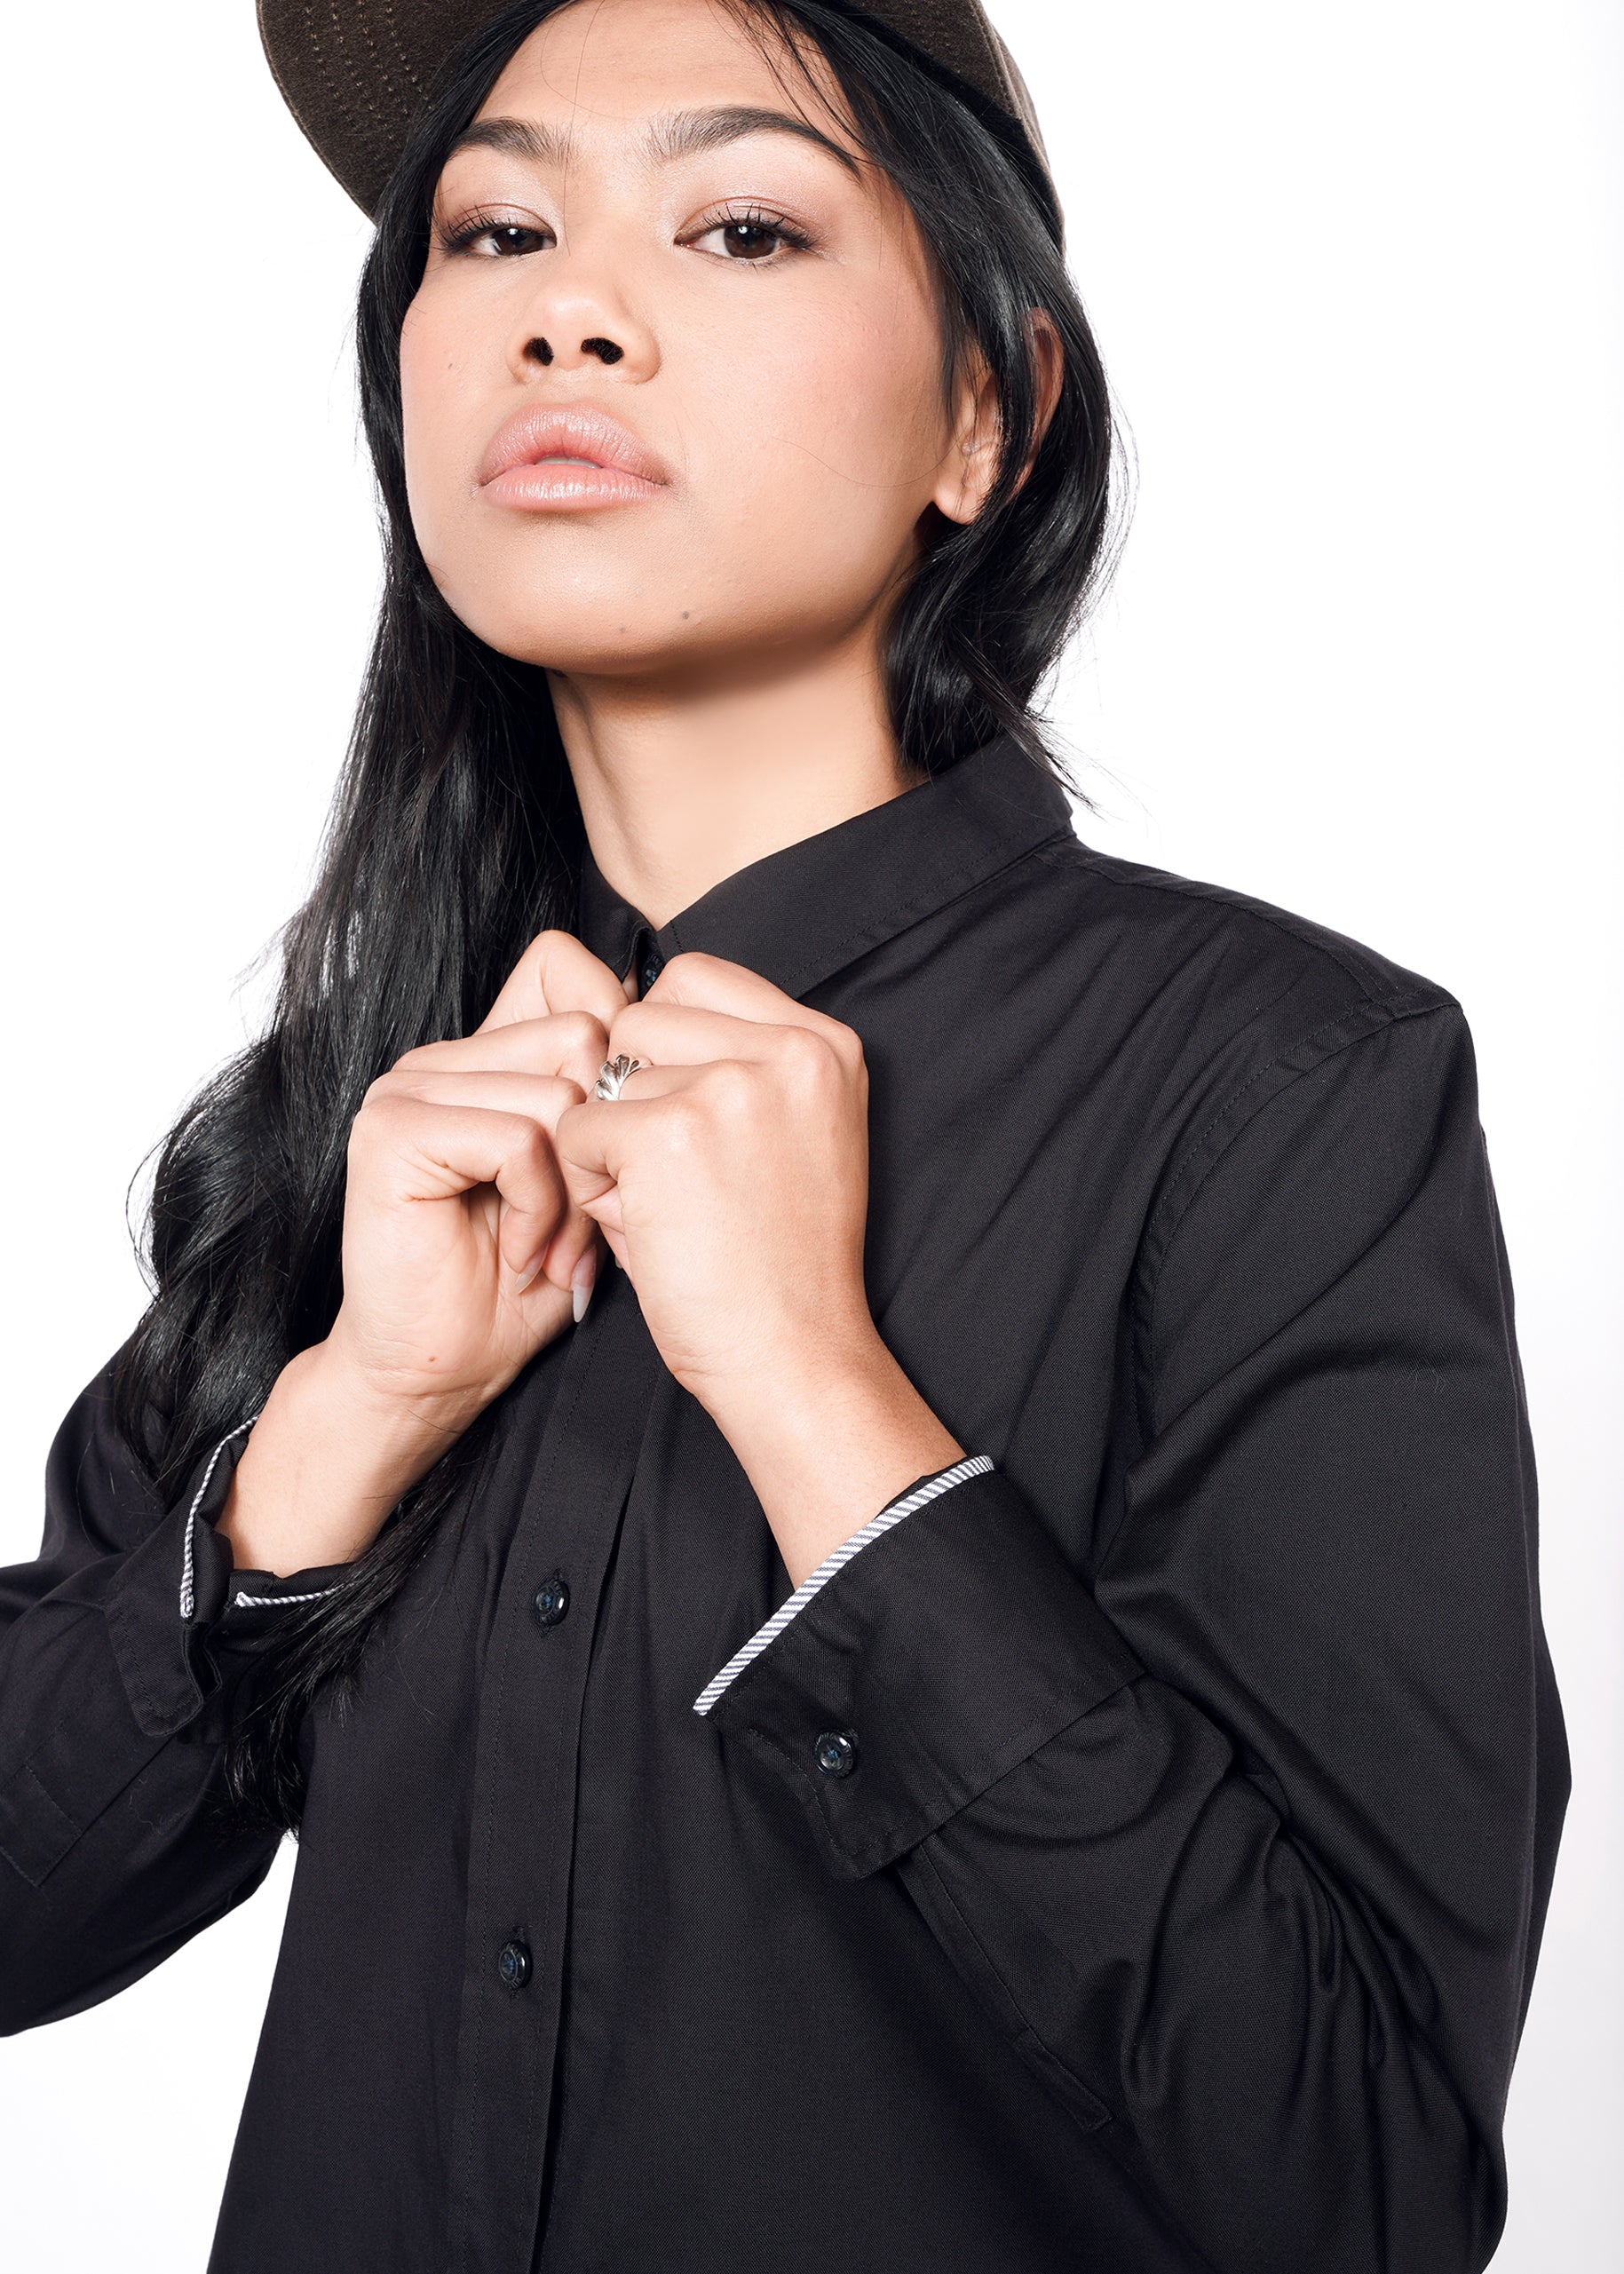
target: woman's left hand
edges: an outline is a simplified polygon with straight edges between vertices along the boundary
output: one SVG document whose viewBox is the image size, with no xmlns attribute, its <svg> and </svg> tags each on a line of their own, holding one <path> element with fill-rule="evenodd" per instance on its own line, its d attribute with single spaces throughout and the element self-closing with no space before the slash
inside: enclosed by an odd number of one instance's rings
<svg viewBox="0 0 1624 2274">
<path fill-rule="evenodd" d="M 869 1308 L 863 1272 L 868 1180 L 867 1071 L 859 1035 L 733 962 L 688 950 L 669 960 L 647 997 L 613 1011 L 608 1052 L 645 1059 L 618 1099 L 589 1097 L 558 1114 L 554 1150 L 572 1200 L 597 1222 L 632 1281 L 651 1336 L 671 1375 L 704 1406 L 732 1446 L 764 1511 L 795 1586 L 912 1480 L 963 1457 L 963 1448 L 916 1390 L 883 1340 Z"/>
<path fill-rule="evenodd" d="M 670 958 L 649 994 L 614 1014 L 608 1051 L 645 1060 L 614 1101 L 589 1096 L 559 1114 L 554 1145 L 572 1196 L 598 1224 L 634 1284 L 647 1327 L 669 1372 L 719 1419 L 760 1397 L 770 1383 L 832 1378 L 870 1361 L 878 1341 L 864 1287 L 863 1254 L 867 1199 L 867 1073 L 860 1039 L 852 1028 L 796 1001 L 746 966 L 692 950 Z"/>
</svg>

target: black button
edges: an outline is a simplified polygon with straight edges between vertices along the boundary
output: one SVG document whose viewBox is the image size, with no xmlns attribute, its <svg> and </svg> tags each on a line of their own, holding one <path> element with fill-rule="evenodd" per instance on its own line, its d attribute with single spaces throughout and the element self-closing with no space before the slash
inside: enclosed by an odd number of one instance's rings
<svg viewBox="0 0 1624 2274">
<path fill-rule="evenodd" d="M 646 994 L 658 979 L 665 960 L 650 930 L 646 926 L 638 926 L 634 941 L 634 960 L 638 967 L 639 998 Z"/>
<path fill-rule="evenodd" d="M 539 1624 L 545 1629 L 558 1625 L 566 1614 L 570 1598 L 567 1582 L 562 1571 L 556 1571 L 543 1582 L 533 1598 L 533 1606 Z"/>
<path fill-rule="evenodd" d="M 511 1941 L 503 1946 L 498 1957 L 497 1967 L 500 1977 L 509 1987 L 516 1989 L 524 1986 L 530 1977 L 532 1968 L 531 1955 L 527 1945 L 519 1941 Z"/>
<path fill-rule="evenodd" d="M 830 1776 L 844 1777 L 849 1775 L 857 1764 L 857 1747 L 854 1731 L 824 1731 L 816 1739 L 815 1756 L 820 1770 Z"/>
</svg>

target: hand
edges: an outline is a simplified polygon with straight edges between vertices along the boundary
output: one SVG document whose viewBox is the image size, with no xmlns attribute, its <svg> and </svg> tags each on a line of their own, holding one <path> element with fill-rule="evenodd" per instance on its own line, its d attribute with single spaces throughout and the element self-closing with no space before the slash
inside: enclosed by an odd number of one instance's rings
<svg viewBox="0 0 1624 2274">
<path fill-rule="evenodd" d="M 671 1374 L 714 1411 L 770 1368 L 841 1360 L 875 1339 L 862 1272 L 867 1191 L 867 1073 L 860 1039 L 852 1028 L 797 1002 L 743 965 L 689 951 L 669 960 L 647 996 L 613 1011 L 606 1051 L 646 1058 L 618 1099 L 574 1102 L 558 1116 L 553 1140 L 574 1202 L 598 1223 L 634 1284 L 648 1329 Z"/>
<path fill-rule="evenodd" d="M 744 966 L 698 952 L 671 957 L 646 997 L 614 1012 L 606 1052 L 646 1058 L 617 1100 L 587 1097 L 558 1116 L 554 1145 L 574 1199 L 597 1221 L 633 1282 L 646 1326 L 669 1371 L 711 1413 L 761 1502 L 794 1586 L 913 1478 L 963 1457 L 963 1447 L 905 1375 L 873 1322 L 862 1271 L 867 1194 L 867 1072 L 860 1037 L 847 1026 L 801 1004 Z"/>
<path fill-rule="evenodd" d="M 553 1153 L 553 1134 L 561 1114 L 587 1094 L 607 1053 L 608 1026 L 628 1002 L 621 980 L 570 933 L 549 930 L 531 944 L 475 1034 L 411 1050 L 371 1086 L 351 1129 L 343 1243 L 343 1303 L 326 1345 L 328 1359 L 368 1396 L 422 1407 L 441 1425 L 465 1426 L 574 1315 L 574 1289 L 590 1288 L 599 1256 L 594 1223 L 571 1199 Z"/>
<path fill-rule="evenodd" d="M 297 1353 L 280 1373 L 242 1454 L 216 1530 L 230 1543 L 235 1565 L 281 1573 L 353 1560 L 365 1550 L 400 1495 L 427 1471 L 482 1409 L 575 1314 L 572 1284 L 590 1288 L 600 1255 L 597 1228 L 570 1197 L 553 1153 L 551 1134 L 562 1113 L 585 1095 L 607 1054 L 607 1027 L 628 998 L 621 982 L 571 934 L 549 930 L 529 946 L 476 1034 L 411 1050 L 372 1086 L 352 1127 L 343 1243 L 344 1298 L 326 1340 Z"/>
</svg>

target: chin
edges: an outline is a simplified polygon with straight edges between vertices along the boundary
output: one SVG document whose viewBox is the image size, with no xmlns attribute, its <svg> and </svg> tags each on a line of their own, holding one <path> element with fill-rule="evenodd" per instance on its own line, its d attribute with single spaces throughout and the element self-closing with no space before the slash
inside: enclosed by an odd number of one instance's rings
<svg viewBox="0 0 1624 2274">
<path fill-rule="evenodd" d="M 646 598 L 618 606 L 613 599 L 594 605 L 580 622 L 577 606 L 549 598 L 522 614 L 509 606 L 495 610 L 461 606 L 448 593 L 447 600 L 463 624 L 488 646 L 514 661 L 567 676 L 609 677 L 677 670 L 698 662 L 712 644 L 684 625 L 677 638 L 650 636 L 650 610 Z"/>
<path fill-rule="evenodd" d="M 747 681 L 757 673 L 776 676 L 788 651 L 821 645 L 837 628 L 824 624 L 816 603 L 808 598 L 788 606 L 762 606 L 745 614 L 695 590 L 691 581 L 668 594 L 643 582 L 637 590 L 551 582 L 530 593 L 516 593 L 511 583 L 495 591 L 483 583 L 478 590 L 435 577 L 442 597 L 458 619 L 487 646 L 514 661 L 567 676 L 589 677 L 718 676 L 726 682 Z"/>
</svg>

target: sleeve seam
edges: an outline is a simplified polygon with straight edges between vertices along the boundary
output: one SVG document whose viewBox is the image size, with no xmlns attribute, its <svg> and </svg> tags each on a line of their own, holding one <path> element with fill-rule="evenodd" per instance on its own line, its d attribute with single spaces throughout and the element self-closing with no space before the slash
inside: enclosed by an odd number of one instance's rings
<svg viewBox="0 0 1624 2274">
<path fill-rule="evenodd" d="M 1168 1180 L 1168 1198 L 1148 1225 L 1145 1240 L 1160 1242 L 1151 1277 L 1142 1284 L 1135 1305 L 1135 1335 L 1144 1379 L 1153 1372 L 1155 1317 L 1168 1259 L 1197 1201 L 1251 1121 L 1295 1087 L 1308 1074 L 1410 1018 L 1448 1013 L 1464 1015 L 1456 998 L 1431 989 L 1384 999 L 1367 997 L 1314 1027 L 1254 1070 L 1229 1096 L 1184 1150 Z M 1253 1111 L 1237 1119 L 1238 1110 L 1258 1084 L 1293 1058 L 1359 1014 L 1379 1010 L 1387 1016 L 1325 1048 L 1260 1100 Z M 1227 1119 L 1233 1124 L 1195 1178 L 1165 1232 L 1158 1222 L 1176 1185 Z"/>
<path fill-rule="evenodd" d="M 926 1834 L 907 1858 L 907 1866 L 929 1879 L 939 1899 L 950 1913 L 1007 2003 L 1010 2014 L 1019 2026 L 1015 2049 L 1019 2049 L 1019 2038 L 1029 2039 L 1046 2062 L 1055 2064 L 1072 2089 L 1073 2096 L 1081 2096 L 1096 2112 L 1089 2130 L 1118 2120 L 1117 2111 L 1086 2082 L 1039 2031 L 983 1938 L 963 1910 L 929 1850 L 929 1841 L 939 1835 L 939 1832 Z"/>
<path fill-rule="evenodd" d="M 1367 989 L 1396 968 L 1390 959 L 1375 955 L 1367 945 L 1301 914 L 1215 880 L 1194 877 L 1142 863 L 1123 861 L 1079 836 L 1076 842 L 1101 882 L 1128 891 L 1170 896 L 1240 914 L 1267 926 L 1300 947 L 1307 947 Z"/>
</svg>

